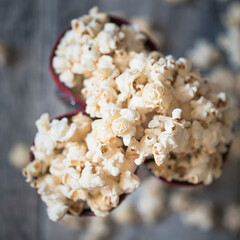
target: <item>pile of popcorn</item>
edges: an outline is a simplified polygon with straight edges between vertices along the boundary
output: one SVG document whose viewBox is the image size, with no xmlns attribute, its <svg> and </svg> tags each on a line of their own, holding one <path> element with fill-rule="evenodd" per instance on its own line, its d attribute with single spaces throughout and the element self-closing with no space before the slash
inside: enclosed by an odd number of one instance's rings
<svg viewBox="0 0 240 240">
<path fill-rule="evenodd" d="M 228 7 L 223 17 L 222 16 L 222 21 L 226 29 L 226 31 L 218 37 L 218 41 L 221 46 L 228 56 L 229 61 L 234 68 L 239 69 L 240 65 L 240 2 L 238 1 L 233 1 Z"/>
<path fill-rule="evenodd" d="M 227 96 L 217 85 L 208 82 L 195 70 L 191 70 L 191 64 L 187 59 L 181 58 L 176 60 L 171 56 L 165 57 L 155 51 L 147 53 L 136 53 L 130 61 L 127 69 L 116 77 L 109 77 L 107 81 L 97 78 L 85 79 L 82 91 L 87 103 L 86 112 L 92 117 L 99 117 L 109 126 L 104 130 L 106 135 L 112 134 L 123 139 L 123 143 L 127 147 L 126 154 L 134 160 L 137 165 L 141 164 L 147 159 L 155 159 L 147 164 L 156 176 L 161 176 L 170 181 L 174 180 L 185 181 L 196 184 L 202 182 L 209 185 L 214 178 L 220 176 L 223 163 L 223 154 L 227 152 L 228 145 L 232 139 L 232 126 L 238 115 L 236 110 L 230 108 Z"/>
<path fill-rule="evenodd" d="M 214 178 L 220 176 L 223 163 L 223 154 L 227 152 L 228 146 L 232 139 L 232 126 L 237 117 L 237 111 L 229 108 L 229 104 L 226 94 L 216 85 L 207 82 L 200 74 L 198 70 L 192 70 L 191 63 L 186 59 L 180 57 L 177 61 L 171 56 L 164 57 L 161 53 L 143 50 L 143 35 L 129 26 L 126 28 L 133 34 L 126 34 L 124 30 L 126 26 L 119 27 L 111 23 L 107 23 L 106 14 L 100 13 L 94 8 L 90 14 L 72 22 L 72 29 L 66 33 L 57 49 L 53 64 L 56 72 L 60 74 L 60 81 L 67 71 L 78 75 L 79 83 L 77 87 L 86 101 L 86 112 L 93 118 L 100 118 L 99 122 L 103 123 L 99 130 L 106 136 L 120 137 L 127 148 L 126 155 L 138 165 L 142 164 L 145 160 L 155 158 L 148 165 L 155 175 L 163 177 L 168 180 L 186 181 L 194 184 L 202 182 L 209 185 Z M 58 66 L 58 61 L 67 63 L 71 70 L 61 71 L 65 69 Z M 83 31 L 92 32 L 88 29 L 95 29 L 92 39 L 88 34 L 81 35 Z M 102 27 L 97 27 L 94 19 L 98 19 L 97 23 L 102 22 Z M 110 25 L 117 29 L 113 31 L 105 27 Z M 84 52 L 85 46 L 90 46 L 90 52 Z M 123 44 L 116 44 L 119 40 L 122 35 Z M 120 52 L 125 52 L 121 57 L 116 54 Z M 84 62 L 89 67 L 83 67 Z M 78 28 L 74 27 L 77 22 Z M 101 40 L 104 35 L 105 41 Z M 74 38 L 68 36 L 79 36 Z M 80 70 L 76 73 L 74 69 Z M 71 83 L 66 86 L 71 87 Z"/>
<path fill-rule="evenodd" d="M 85 15 L 77 19 L 72 20 L 71 25 L 71 30 L 67 31 L 57 47 L 53 61 L 53 66 L 56 72 L 59 76 L 60 81 L 64 83 L 67 87 L 72 89 L 76 95 L 80 95 L 79 87 L 81 88 L 84 79 L 97 79 L 107 82 L 109 86 L 111 83 L 111 79 L 117 76 L 126 68 L 131 57 L 131 52 L 141 52 L 144 50 L 144 46 L 146 39 L 146 35 L 140 32 L 140 29 L 135 25 L 128 25 L 124 24 L 119 26 L 115 23 L 111 22 L 107 14 L 99 12 L 96 6 L 89 11 L 89 15 Z"/>
<path fill-rule="evenodd" d="M 56 55 L 53 59 L 53 66 L 61 81 L 76 94 L 86 100 L 86 115 L 80 113 L 70 118 L 55 119 L 50 121 L 48 114 L 43 114 L 36 123 L 38 130 L 32 149 L 34 160 L 25 168 L 23 172 L 31 186 L 36 188 L 41 197 L 48 207 L 48 215 L 54 222 L 69 212 L 77 216 L 89 208 L 97 216 L 104 217 L 108 215 L 110 211 L 118 205 L 122 195 L 134 192 L 140 185 L 140 179 L 134 174 L 138 165 L 145 162 L 147 167 L 155 176 L 164 178 L 168 181 L 188 182 L 194 184 L 200 183 L 209 184 L 221 175 L 221 171 L 225 154 L 233 137 L 233 123 L 239 114 L 235 109 L 231 109 L 226 94 L 216 84 L 208 82 L 201 76 L 198 70 L 192 68 L 191 62 L 184 58 L 175 59 L 171 56 L 164 56 L 160 53 L 155 51 L 147 51 L 144 47 L 146 36 L 138 29 L 130 25 L 123 25 L 119 26 L 110 22 L 108 16 L 104 13 L 100 13 L 97 8 L 93 8 L 87 15 L 72 21 L 72 29 L 66 32 L 56 50 Z M 153 204 L 158 204 L 154 199 Z"/>
<path fill-rule="evenodd" d="M 195 199 L 188 194 L 186 193 L 180 192 L 176 192 L 178 193 L 173 194 L 170 199 L 170 207 L 173 212 L 179 213 L 182 220 L 184 224 L 188 226 L 199 227 L 201 230 L 208 231 L 216 226 L 216 221 L 214 211 L 215 210 L 213 204 L 210 202 L 203 201 L 196 199 Z"/>
<path fill-rule="evenodd" d="M 127 158 L 120 138 L 103 135 L 99 128 L 100 120 L 93 121 L 87 116 L 82 113 L 80 113 L 69 118 L 55 119 L 51 121 L 48 114 L 43 114 L 36 123 L 38 131 L 34 140 L 34 146 L 30 147 L 34 155 L 34 159 L 23 171 L 27 181 L 30 182 L 32 187 L 36 188 L 38 193 L 47 205 L 48 216 L 51 220 L 56 221 L 63 217 L 68 212 L 77 216 L 82 213 L 85 209 L 90 209 L 97 216 L 105 217 L 109 214 L 110 210 L 118 205 L 121 198 L 122 194 L 130 193 L 140 186 L 140 180 L 134 173 L 137 167 L 131 159 Z"/>
</svg>

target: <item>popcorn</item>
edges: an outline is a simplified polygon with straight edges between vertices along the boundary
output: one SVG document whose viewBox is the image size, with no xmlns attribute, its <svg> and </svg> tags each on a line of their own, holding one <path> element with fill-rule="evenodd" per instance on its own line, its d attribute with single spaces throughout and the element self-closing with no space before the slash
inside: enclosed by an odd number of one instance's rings
<svg viewBox="0 0 240 240">
<path fill-rule="evenodd" d="M 237 29 L 240 29 L 240 15 L 239 17 L 240 10 L 240 6 L 239 2 L 235 1 L 236 2 L 231 3 L 227 9 L 223 17 L 223 21 L 225 25 L 226 26 Z"/>
<path fill-rule="evenodd" d="M 111 228 L 109 226 L 109 220 L 106 218 L 94 217 L 96 218 L 90 218 L 88 221 L 87 229 L 84 235 L 83 234 L 83 238 L 81 237 L 78 239 L 91 240 L 108 239 L 109 236 L 111 232 Z"/>
<path fill-rule="evenodd" d="M 99 186 L 101 186 L 100 187 L 104 185 L 103 172 L 101 168 L 97 166 L 93 166 L 90 162 L 85 162 L 85 167 L 82 172 L 81 175 L 81 179 L 80 177 L 79 182 L 82 188 L 85 188 L 91 190 Z"/>
<path fill-rule="evenodd" d="M 19 142 L 20 143 L 15 143 L 11 149 L 10 150 L 8 154 L 9 160 L 12 165 L 18 169 L 21 169 L 26 166 L 29 160 L 29 148 L 26 144 Z"/>
<path fill-rule="evenodd" d="M 134 173 L 137 167 L 132 160 L 126 157 L 125 151 L 122 147 L 122 140 L 112 133 L 106 136 L 102 135 L 101 129 L 107 129 L 107 122 L 101 119 L 93 121 L 87 116 L 82 113 L 78 113 L 71 117 L 59 119 L 53 119 L 51 122 L 48 114 L 43 114 L 36 123 L 39 132 L 37 133 L 34 141 L 35 145 L 31 149 L 35 158 L 32 162 L 27 165 L 23 172 L 27 182 L 30 182 L 31 186 L 37 189 L 38 193 L 46 204 L 49 218 L 53 221 L 58 221 L 68 212 L 78 217 L 85 209 L 90 209 L 97 216 L 106 217 L 109 213 L 111 209 L 117 206 L 123 194 L 134 192 L 140 185 L 140 180 Z M 131 116 L 130 121 L 139 119 L 138 115 L 130 111 L 127 115 Z"/>
<path fill-rule="evenodd" d="M 67 70 L 62 73 L 61 74 L 59 78 L 60 78 L 60 81 L 64 83 L 67 87 L 72 88 L 75 86 L 76 86 L 77 82 L 75 78 L 74 80 L 74 74 L 69 70 Z"/>
<path fill-rule="evenodd" d="M 201 69 L 206 70 L 212 66 L 217 62 L 218 62 L 221 57 L 220 53 L 216 46 L 213 45 L 206 40 L 204 39 L 199 39 L 195 44 L 193 49 L 188 51 L 187 54 L 188 57 L 192 62 L 195 66 Z"/>
<path fill-rule="evenodd" d="M 131 224 L 137 222 L 137 213 L 133 205 L 128 199 L 122 203 L 121 204 L 120 206 L 113 211 L 112 216 L 113 219 L 116 223 L 121 224 Z"/>
<path fill-rule="evenodd" d="M 218 39 L 219 44 L 220 44 L 224 51 L 226 51 L 227 54 L 229 58 L 230 63 L 236 68 L 238 68 L 240 65 L 240 56 L 239 52 L 240 46 L 240 31 L 235 29 L 229 29 L 231 28 L 227 29 L 226 33 L 219 36 Z"/>
<path fill-rule="evenodd" d="M 169 89 L 162 84 L 160 83 L 147 83 L 144 88 L 142 94 L 143 100 L 147 107 L 152 108 L 157 108 L 159 112 L 160 111 L 164 113 L 168 110 L 171 103 L 172 97 L 171 99 L 170 89 Z"/>
<path fill-rule="evenodd" d="M 240 6 L 239 2 L 236 2 L 236 1 L 231 3 L 226 11 L 225 15 L 222 18 L 223 24 L 224 24 L 226 28 L 226 32 L 218 37 L 218 41 L 222 47 L 226 52 L 229 58 L 229 60 L 236 69 L 240 66 L 240 56 L 239 52 L 240 46 L 240 20 L 239 16 L 240 10 Z"/>
<path fill-rule="evenodd" d="M 157 179 L 153 177 L 149 177 L 143 184 L 143 187 L 139 200 L 137 204 L 137 210 L 139 214 L 143 221 L 149 223 L 154 222 L 157 220 L 164 214 L 166 207 L 165 191 L 162 183 Z"/>
<path fill-rule="evenodd" d="M 214 210 L 212 205 L 207 202 L 205 202 L 193 199 L 189 196 L 186 194 L 179 192 L 172 195 L 170 201 L 170 206 L 173 211 L 176 212 L 180 213 L 180 215 L 184 223 L 189 226 L 194 226 L 200 228 L 200 229 L 205 231 L 209 230 L 213 228 L 215 224 L 214 217 Z"/>
<path fill-rule="evenodd" d="M 215 68 L 211 73 L 209 77 L 210 81 L 221 86 L 226 91 L 231 92 L 231 96 L 233 94 L 237 95 L 240 91 L 240 75 L 237 75 L 235 72 L 231 71 L 230 70 L 223 67 L 217 67 L 219 68 Z"/>
<path fill-rule="evenodd" d="M 239 205 L 233 204 L 228 206 L 227 206 L 225 210 L 224 215 L 223 221 L 224 225 L 226 228 L 227 229 L 234 233 L 239 233 L 240 231 L 240 209 Z"/>
</svg>

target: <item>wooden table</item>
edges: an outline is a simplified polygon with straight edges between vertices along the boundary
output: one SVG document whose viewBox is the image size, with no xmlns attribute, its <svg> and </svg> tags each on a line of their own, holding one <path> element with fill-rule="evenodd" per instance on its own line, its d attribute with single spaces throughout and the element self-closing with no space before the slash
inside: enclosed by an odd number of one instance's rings
<svg viewBox="0 0 240 240">
<path fill-rule="evenodd" d="M 77 17 L 87 12 L 92 6 L 97 5 L 104 11 L 120 10 L 129 15 L 145 15 L 151 17 L 161 28 L 165 34 L 166 42 L 163 52 L 167 54 L 171 53 L 177 57 L 184 55 L 184 52 L 192 46 L 195 39 L 202 37 L 213 41 L 222 28 L 219 18 L 220 14 L 225 8 L 225 3 L 218 3 L 214 0 L 202 0 L 188 6 L 172 7 L 159 0 L 123 0 L 119 1 L 107 0 L 69 0 L 0 0 L 0 39 L 8 41 L 15 49 L 17 55 L 15 61 L 10 65 L 0 69 L 0 104 L 1 108 L 0 119 L 0 224 L 0 240 L 36 240 L 55 240 L 77 239 L 80 232 L 71 230 L 57 223 L 50 222 L 47 217 L 45 205 L 41 203 L 34 190 L 30 188 L 19 171 L 10 166 L 7 157 L 10 147 L 17 141 L 31 142 L 36 131 L 34 123 L 41 113 L 49 112 L 53 117 L 71 110 L 57 100 L 54 93 L 56 88 L 51 79 L 48 69 L 48 59 L 51 48 L 57 36 L 69 23 L 72 18 Z M 171 215 L 162 222 L 148 226 L 138 225 L 131 227 L 122 227 L 114 239 L 154 239 L 169 240 L 173 239 L 184 240 L 193 240 L 215 239 L 220 240 L 239 239 L 239 236 L 234 236 L 222 230 L 216 230 L 209 232 L 201 232 L 200 230 L 183 226 L 179 219 L 176 215 Z M 239 182 L 239 164 L 235 162 L 226 165 L 223 177 L 205 190 L 201 197 L 213 200 L 219 204 L 235 202 L 240 201 Z"/>
</svg>

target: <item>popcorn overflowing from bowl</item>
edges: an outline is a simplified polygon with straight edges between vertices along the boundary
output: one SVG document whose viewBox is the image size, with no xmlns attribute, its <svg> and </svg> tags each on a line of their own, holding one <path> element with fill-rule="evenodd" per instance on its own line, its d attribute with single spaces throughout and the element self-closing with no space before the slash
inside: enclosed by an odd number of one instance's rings
<svg viewBox="0 0 240 240">
<path fill-rule="evenodd" d="M 38 130 L 32 148 L 32 160 L 23 171 L 27 181 L 36 189 L 47 206 L 50 219 L 56 221 L 68 213 L 78 216 L 88 214 L 104 217 L 123 200 L 124 196 L 135 191 L 140 185 L 140 180 L 136 173 L 137 166 L 144 164 L 156 176 L 171 184 L 196 186 L 203 183 L 208 184 L 220 176 L 233 135 L 233 124 L 238 116 L 238 111 L 230 108 L 227 96 L 217 85 L 206 81 L 187 59 L 161 55 L 148 37 L 126 21 L 113 18 L 93 7 L 89 14 L 72 21 L 71 26 L 60 37 L 54 47 L 50 59 L 50 68 L 53 78 L 61 89 L 78 103 L 80 108 L 86 107 L 86 113 L 76 112 L 67 114 L 51 121 L 48 114 L 43 114 L 36 123 Z"/>
<path fill-rule="evenodd" d="M 60 117 L 51 121 L 48 114 L 43 114 L 37 122 L 38 132 L 34 140 L 34 144 L 31 148 L 34 158 L 23 171 L 27 182 L 30 182 L 32 187 L 36 188 L 43 201 L 47 204 L 49 218 L 54 221 L 58 220 L 66 214 L 68 210 L 73 215 L 85 214 L 89 208 L 95 215 L 103 217 L 108 215 L 111 209 L 117 206 L 125 194 L 133 192 L 140 184 L 140 180 L 134 173 L 137 167 L 131 159 L 127 159 L 125 156 L 122 142 L 120 138 L 114 138 L 108 139 L 104 142 L 99 140 L 97 129 L 92 127 L 97 120 L 93 121 L 81 112 Z"/>
</svg>

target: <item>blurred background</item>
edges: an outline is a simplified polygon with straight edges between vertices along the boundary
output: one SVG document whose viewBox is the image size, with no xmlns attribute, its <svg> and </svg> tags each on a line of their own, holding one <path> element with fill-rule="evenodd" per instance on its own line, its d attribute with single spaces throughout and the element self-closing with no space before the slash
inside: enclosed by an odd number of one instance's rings
<svg viewBox="0 0 240 240">
<path fill-rule="evenodd" d="M 102 239 L 149 239 L 208 240 L 212 239 L 225 240 L 240 239 L 240 163 L 240 138 L 239 123 L 235 129 L 236 134 L 228 161 L 224 168 L 223 175 L 210 186 L 191 189 L 180 189 L 166 186 L 153 178 L 149 177 L 143 166 L 141 172 L 142 179 L 146 178 L 141 188 L 130 197 L 126 201 L 109 219 L 103 220 L 94 218 L 80 219 L 68 217 L 57 223 L 51 222 L 47 216 L 45 206 L 35 192 L 25 181 L 20 169 L 28 159 L 26 150 L 31 143 L 36 131 L 35 120 L 44 112 L 49 112 L 52 117 L 71 111 L 72 108 L 59 101 L 56 96 L 56 88 L 48 70 L 48 60 L 51 49 L 57 37 L 69 24 L 72 19 L 87 13 L 90 8 L 96 5 L 103 11 L 126 17 L 139 24 L 142 29 L 150 34 L 164 54 L 170 54 L 176 57 L 187 57 L 191 59 L 196 67 L 200 68 L 204 76 L 211 81 L 219 82 L 231 96 L 233 104 L 239 106 L 240 94 L 240 1 L 220 0 L 151 0 L 145 1 L 141 0 L 68 0 L 0 0 L 0 103 L 1 109 L 0 124 L 0 240 L 21 239 L 27 240 Z"/>
</svg>

